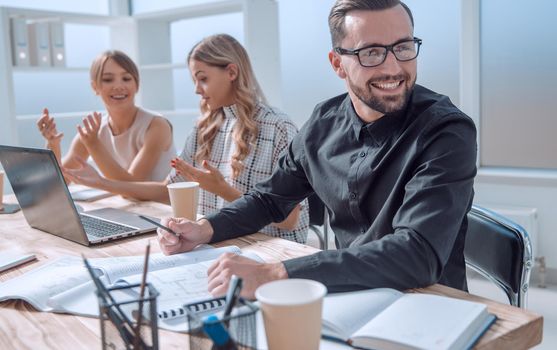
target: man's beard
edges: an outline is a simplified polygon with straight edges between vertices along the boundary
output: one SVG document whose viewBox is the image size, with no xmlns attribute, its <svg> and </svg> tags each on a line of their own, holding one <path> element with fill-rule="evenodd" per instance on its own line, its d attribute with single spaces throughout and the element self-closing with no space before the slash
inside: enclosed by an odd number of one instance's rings
<svg viewBox="0 0 557 350">
<path fill-rule="evenodd" d="M 398 75 L 394 76 L 385 76 L 368 80 L 365 89 L 356 86 L 348 76 L 348 81 L 349 85 L 354 94 L 365 104 L 372 109 L 383 114 L 392 113 L 397 112 L 405 108 L 411 93 L 415 85 L 416 79 L 414 79 L 409 86 L 405 88 L 402 94 L 389 96 L 382 96 L 382 97 L 375 95 L 372 91 L 372 83 L 375 83 L 389 81 L 399 81 L 404 80 L 403 84 L 407 83 L 411 77 L 407 75 Z"/>
</svg>

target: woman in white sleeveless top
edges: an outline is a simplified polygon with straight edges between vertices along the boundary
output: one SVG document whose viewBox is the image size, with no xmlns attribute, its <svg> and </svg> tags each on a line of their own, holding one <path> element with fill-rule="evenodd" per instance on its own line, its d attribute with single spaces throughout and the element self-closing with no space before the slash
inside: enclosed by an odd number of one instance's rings
<svg viewBox="0 0 557 350">
<path fill-rule="evenodd" d="M 124 181 L 142 181 L 147 180 L 160 181 L 166 178 L 170 170 L 170 161 L 176 153 L 173 141 L 171 124 L 162 116 L 136 106 L 134 99 L 139 87 L 139 73 L 136 65 L 127 55 L 119 51 L 106 51 L 94 60 L 90 70 L 91 85 L 96 94 L 100 96 L 108 114 L 104 116 L 96 112 L 87 116 L 77 128 L 77 132 L 66 155 L 62 158 L 60 144 L 63 134 L 57 131 L 54 119 L 45 107 L 42 117 L 38 120 L 37 125 L 42 135 L 47 141 L 46 147 L 52 150 L 61 166 L 66 169 L 80 168 L 81 161 L 91 156 L 96 165 L 106 178 Z"/>
<path fill-rule="evenodd" d="M 187 62 L 196 88 L 195 92 L 201 96 L 201 115 L 191 133 L 179 158 L 174 159 L 172 163 L 176 170 L 163 182 L 125 182 L 111 180 L 101 176 L 85 163 L 81 170 L 67 172 L 69 176 L 78 182 L 130 197 L 169 203 L 169 197 L 166 185 L 173 182 L 186 181 L 195 181 L 200 183 L 199 200 L 199 214 L 208 214 L 221 208 L 253 188 L 256 183 L 270 176 L 278 161 L 297 131 L 296 126 L 287 115 L 268 105 L 254 75 L 246 50 L 230 35 L 221 34 L 208 37 L 195 45 L 188 56 Z M 284 221 L 270 225 L 261 230 L 267 234 L 304 243 L 307 239 L 308 220 L 308 207 L 305 201 L 294 209 Z"/>
</svg>

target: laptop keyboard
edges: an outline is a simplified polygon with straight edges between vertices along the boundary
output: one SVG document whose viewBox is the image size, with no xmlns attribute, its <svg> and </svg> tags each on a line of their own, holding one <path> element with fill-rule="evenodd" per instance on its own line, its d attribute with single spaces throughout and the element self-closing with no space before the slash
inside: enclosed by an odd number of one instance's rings
<svg viewBox="0 0 557 350">
<path fill-rule="evenodd" d="M 132 231 L 134 230 L 134 228 L 127 226 L 114 223 L 85 215 L 80 215 L 80 218 L 86 233 L 98 237 L 104 237 L 111 236 Z"/>
</svg>

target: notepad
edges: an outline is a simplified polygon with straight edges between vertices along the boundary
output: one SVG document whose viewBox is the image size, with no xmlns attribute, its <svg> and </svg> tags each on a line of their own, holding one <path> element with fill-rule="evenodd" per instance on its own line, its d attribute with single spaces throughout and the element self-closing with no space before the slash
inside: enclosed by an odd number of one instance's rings
<svg viewBox="0 0 557 350">
<path fill-rule="evenodd" d="M 324 337 L 345 342 L 355 347 L 366 349 L 464 349 L 471 347 L 495 320 L 495 316 L 487 312 L 486 305 L 479 303 L 441 296 L 426 294 L 403 293 L 392 289 L 382 288 L 378 289 L 328 295 L 324 300 L 322 333 Z"/>
<path fill-rule="evenodd" d="M 71 191 L 71 196 L 74 201 L 81 201 L 90 202 L 116 195 L 113 193 L 102 190 L 93 188 L 80 189 L 82 190 Z"/>
<path fill-rule="evenodd" d="M 12 251 L 0 251 L 0 272 L 2 272 L 30 261 L 35 260 L 36 256 L 33 254 L 25 254 L 20 252 Z"/>
</svg>

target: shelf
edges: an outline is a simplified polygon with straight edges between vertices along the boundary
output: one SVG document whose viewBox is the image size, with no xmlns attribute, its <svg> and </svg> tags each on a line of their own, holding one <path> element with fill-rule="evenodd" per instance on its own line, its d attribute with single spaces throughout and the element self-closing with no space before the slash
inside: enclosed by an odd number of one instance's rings
<svg viewBox="0 0 557 350">
<path fill-rule="evenodd" d="M 124 16 L 98 15 L 56 11 L 38 10 L 23 8 L 6 7 L 2 6 L 2 10 L 6 12 L 9 18 L 19 18 L 24 17 L 33 20 L 59 20 L 63 22 L 70 23 L 90 24 L 99 25 L 105 25 L 118 24 L 124 21 L 130 21 L 130 17 Z"/>
<path fill-rule="evenodd" d="M 82 118 L 93 112 L 91 111 L 81 111 L 69 112 L 59 113 L 50 111 L 51 116 L 57 119 L 63 119 Z M 16 118 L 17 121 L 38 120 L 41 115 L 41 111 L 35 114 L 17 115 Z M 107 112 L 104 110 L 100 110 L 96 112 L 100 112 L 104 114 Z"/>
<path fill-rule="evenodd" d="M 193 117 L 197 118 L 200 114 L 200 110 L 197 108 L 189 108 L 191 109 L 187 109 L 165 110 L 157 110 L 156 112 L 161 114 L 165 117 L 173 117 L 180 116 Z"/>
<path fill-rule="evenodd" d="M 134 15 L 137 20 L 152 20 L 169 22 L 191 18 L 209 16 L 229 13 L 240 12 L 243 10 L 245 0 L 228 0 L 226 1 L 218 1 L 207 3 L 181 7 L 180 8 L 164 10 L 160 11 Z"/>
<path fill-rule="evenodd" d="M 200 113 L 199 109 L 195 108 L 190 109 L 163 110 L 157 110 L 153 112 L 161 114 L 166 117 L 186 116 L 187 117 L 198 117 Z M 87 115 L 92 113 L 92 111 L 80 111 L 59 113 L 51 111 L 52 116 L 58 119 L 64 119 L 81 118 Z M 37 120 L 41 116 L 40 112 L 35 114 L 17 115 L 16 120 L 20 121 L 33 120 Z M 96 112 L 101 112 L 103 115 L 106 114 L 106 110 L 99 110 Z"/>
<path fill-rule="evenodd" d="M 189 67 L 184 63 L 164 63 L 162 64 L 155 64 L 141 65 L 139 68 L 140 71 L 148 71 L 163 70 L 182 69 L 186 69 Z"/>
<path fill-rule="evenodd" d="M 13 73 L 24 72 L 31 72 L 35 73 L 46 72 L 89 72 L 90 68 L 88 67 L 64 67 L 30 66 L 13 66 Z"/>
</svg>

